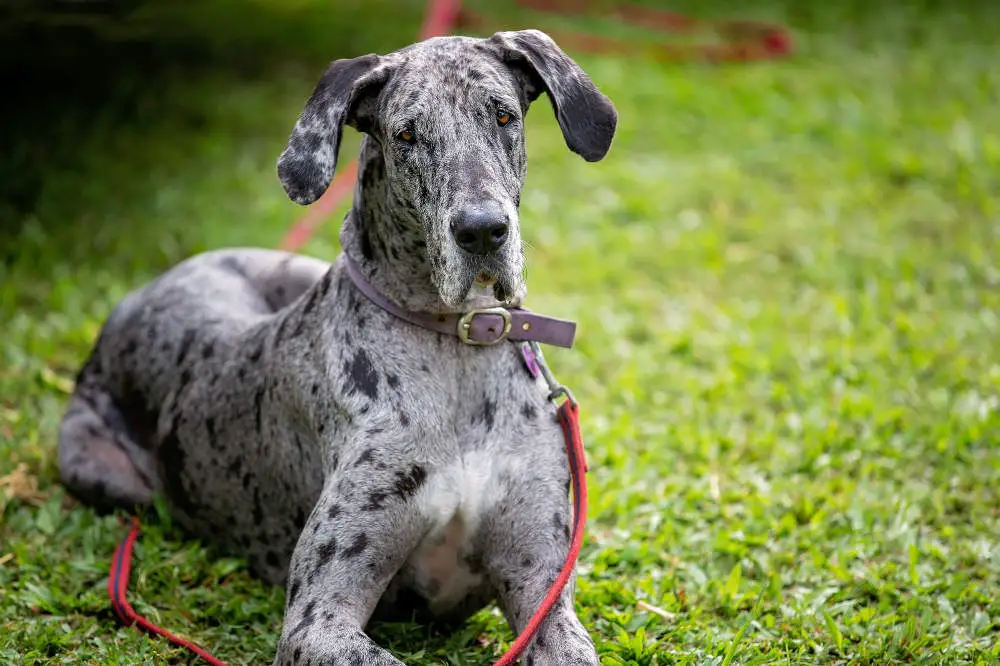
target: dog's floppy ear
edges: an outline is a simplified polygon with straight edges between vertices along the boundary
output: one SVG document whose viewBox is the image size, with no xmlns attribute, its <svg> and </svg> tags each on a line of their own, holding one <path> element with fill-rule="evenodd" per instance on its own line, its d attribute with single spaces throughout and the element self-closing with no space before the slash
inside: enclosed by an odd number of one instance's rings
<svg viewBox="0 0 1000 666">
<path fill-rule="evenodd" d="M 603 158 L 609 150 L 617 126 L 617 113 L 610 99 L 601 93 L 585 72 L 544 32 L 532 29 L 497 33 L 487 40 L 497 48 L 503 61 L 520 74 L 528 103 L 534 101 L 543 91 L 548 94 L 568 147 L 588 161 L 594 162 Z"/>
<path fill-rule="evenodd" d="M 331 63 L 314 89 L 293 129 L 286 148 L 277 161 L 278 177 L 291 201 L 304 205 L 312 203 L 324 193 L 333 178 L 344 123 L 365 132 L 371 124 L 372 102 L 389 76 L 390 68 L 381 56 L 370 54 L 348 59 L 340 59 Z"/>
</svg>

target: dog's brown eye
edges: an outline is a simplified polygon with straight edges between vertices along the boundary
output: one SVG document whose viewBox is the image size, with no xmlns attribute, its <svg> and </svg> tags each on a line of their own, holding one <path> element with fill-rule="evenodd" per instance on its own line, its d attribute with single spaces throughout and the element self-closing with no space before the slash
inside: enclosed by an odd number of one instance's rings
<svg viewBox="0 0 1000 666">
<path fill-rule="evenodd" d="M 500 126 L 505 126 L 512 119 L 509 113 L 503 111 L 499 111 L 497 115 L 497 121 Z"/>
<path fill-rule="evenodd" d="M 412 131 L 408 129 L 404 129 L 397 134 L 399 139 L 407 143 L 414 143 L 414 135 Z"/>
</svg>

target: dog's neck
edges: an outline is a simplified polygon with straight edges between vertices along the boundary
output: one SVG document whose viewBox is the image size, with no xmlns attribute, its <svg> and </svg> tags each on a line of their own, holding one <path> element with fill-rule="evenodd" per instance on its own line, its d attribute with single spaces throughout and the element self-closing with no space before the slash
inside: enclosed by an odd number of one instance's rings
<svg viewBox="0 0 1000 666">
<path fill-rule="evenodd" d="M 392 213 L 391 195 L 386 177 L 384 161 L 377 143 L 366 136 L 362 141 L 358 164 L 358 174 L 352 207 L 345 217 L 340 233 L 341 248 L 354 262 L 368 281 L 382 294 L 397 305 L 414 312 L 462 312 L 473 308 L 492 307 L 500 304 L 493 295 L 492 289 L 475 287 L 466 302 L 456 308 L 449 308 L 443 303 L 431 277 L 431 265 L 427 255 L 426 243 L 418 222 Z"/>
</svg>

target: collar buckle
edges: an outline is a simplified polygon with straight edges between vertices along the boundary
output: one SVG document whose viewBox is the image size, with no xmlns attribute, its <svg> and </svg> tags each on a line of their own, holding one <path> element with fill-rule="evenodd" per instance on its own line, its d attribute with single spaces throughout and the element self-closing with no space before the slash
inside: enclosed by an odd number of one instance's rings
<svg viewBox="0 0 1000 666">
<path fill-rule="evenodd" d="M 463 343 L 474 346 L 492 346 L 506 339 L 512 328 L 512 317 L 510 312 L 502 307 L 493 307 L 470 310 L 459 318 L 457 324 L 457 335 Z M 474 319 L 478 316 L 499 316 L 502 321 L 502 328 L 493 340 L 479 340 L 473 337 L 472 327 Z M 489 328 L 489 332 L 494 332 L 494 328 Z"/>
</svg>

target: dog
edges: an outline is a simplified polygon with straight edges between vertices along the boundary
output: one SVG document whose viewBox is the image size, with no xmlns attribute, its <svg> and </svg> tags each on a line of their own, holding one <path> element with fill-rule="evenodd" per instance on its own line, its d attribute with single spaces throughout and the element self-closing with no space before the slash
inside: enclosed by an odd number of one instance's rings
<svg viewBox="0 0 1000 666">
<path fill-rule="evenodd" d="M 526 172 L 524 120 L 530 104 L 546 92 L 568 148 L 592 163 L 607 155 L 618 123 L 615 107 L 573 60 L 540 30 L 499 32 L 488 38 L 453 36 L 428 39 L 384 55 L 370 54 L 331 62 L 309 98 L 276 165 L 279 179 L 291 200 L 305 206 L 321 196 L 333 178 L 344 124 L 363 132 L 355 197 L 340 231 L 342 252 L 333 263 L 267 249 L 235 248 L 195 254 L 127 296 L 112 310 L 80 372 L 58 435 L 60 479 L 73 495 L 94 506 L 136 508 L 162 494 L 174 519 L 187 533 L 244 556 L 253 575 L 286 588 L 285 614 L 274 665 L 399 666 L 400 662 L 365 635 L 371 618 L 420 618 L 456 622 L 495 600 L 515 633 L 522 631 L 563 565 L 570 541 L 569 471 L 562 433 L 543 381 L 526 372 L 516 339 L 570 344 L 573 327 L 520 308 L 526 294 L 518 209 Z M 594 645 L 574 611 L 574 577 L 530 644 L 523 661 L 534 666 L 599 664 Z"/>
</svg>

